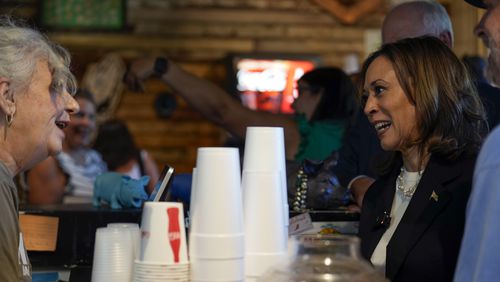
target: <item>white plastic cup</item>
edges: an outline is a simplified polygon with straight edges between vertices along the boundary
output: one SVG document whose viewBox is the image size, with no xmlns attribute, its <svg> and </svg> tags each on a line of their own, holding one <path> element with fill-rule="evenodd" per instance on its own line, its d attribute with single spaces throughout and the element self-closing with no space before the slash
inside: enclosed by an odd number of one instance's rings
<svg viewBox="0 0 500 282">
<path fill-rule="evenodd" d="M 140 253 L 141 235 L 140 226 L 136 223 L 108 223 L 107 227 L 110 228 L 119 228 L 123 229 L 124 232 L 130 232 L 131 234 L 131 244 L 133 245 L 134 253 L 134 259 L 138 258 Z"/>
<path fill-rule="evenodd" d="M 241 191 L 241 180 L 238 149 L 234 148 L 199 148 L 198 151 L 196 167 L 196 184 L 194 202 L 192 203 L 194 211 L 190 223 L 191 227 L 189 232 L 206 235 L 211 234 L 220 235 L 243 234 L 243 228 L 242 202 Z"/>
<path fill-rule="evenodd" d="M 224 234 L 217 235 L 213 234 L 203 235 L 205 234 L 190 233 L 190 249 L 189 247 L 190 258 L 209 259 L 242 259 L 245 253 L 244 248 L 244 233 L 226 235 Z"/>
<path fill-rule="evenodd" d="M 187 244 L 182 203 L 164 202 L 146 202 L 144 206 L 142 214 L 141 233 L 141 244 L 140 261 L 146 262 L 174 264 L 187 263 L 188 259 Z"/>
<path fill-rule="evenodd" d="M 280 206 L 282 199 L 281 197 L 280 176 L 279 172 L 255 171 L 245 171 L 243 174 L 242 184 L 244 204 L 245 240 L 245 253 L 287 253 L 287 241 L 281 234 L 285 233 L 283 222 L 284 215 Z"/>
<path fill-rule="evenodd" d="M 148 282 L 157 281 L 189 281 L 189 263 L 179 264 L 148 263 L 135 260 L 134 266 L 133 281 L 137 282 L 142 281 Z"/>
<path fill-rule="evenodd" d="M 282 234 L 286 232 L 283 222 L 284 221 L 281 206 L 280 174 L 276 172 L 250 171 L 244 171 L 242 181 L 242 186 L 244 197 L 245 241 L 245 274 L 246 278 L 258 278 L 267 270 L 287 257 L 288 242 Z"/>
<path fill-rule="evenodd" d="M 196 281 L 201 282 L 227 282 L 244 281 L 244 258 L 234 259 L 205 259 L 191 258 L 191 266 L 190 277 L 192 282 Z"/>
<path fill-rule="evenodd" d="M 92 281 L 97 282 L 104 281 L 108 282 L 117 281 L 131 281 L 132 277 L 132 269 L 134 258 L 134 251 L 130 232 L 124 232 L 120 229 L 116 228 L 99 228 L 96 230 L 92 274 Z"/>
<path fill-rule="evenodd" d="M 191 229 L 191 221 L 193 217 L 193 215 L 195 211 L 195 205 L 196 199 L 195 201 L 197 187 L 196 183 L 197 175 L 196 171 L 196 167 L 194 167 L 192 173 L 191 192 L 190 197 L 189 214 L 189 218 L 188 229 Z"/>
<path fill-rule="evenodd" d="M 197 156 L 195 194 L 192 205 L 193 211 L 192 218 L 190 222 L 190 236 L 189 240 L 190 246 L 191 273 L 196 281 L 236 281 L 244 279 L 244 266 L 243 259 L 244 255 L 243 208 L 241 189 L 241 183 L 239 153 L 236 148 L 222 148 L 199 148 Z"/>
<path fill-rule="evenodd" d="M 289 209 L 287 197 L 286 166 L 285 146 L 284 137 L 284 132 L 282 127 L 247 127 L 246 134 L 243 167 L 243 172 L 248 171 L 265 171 L 272 172 L 279 171 L 281 180 L 282 205 L 284 217 L 283 225 L 285 226 L 285 230 L 288 230 L 289 218 Z M 283 234 L 284 238 L 288 238 L 288 231 Z"/>
<path fill-rule="evenodd" d="M 286 171 L 285 159 L 285 155 L 284 132 L 282 127 L 247 127 L 245 142 L 245 151 L 243 163 L 243 170 L 256 171 Z"/>
</svg>

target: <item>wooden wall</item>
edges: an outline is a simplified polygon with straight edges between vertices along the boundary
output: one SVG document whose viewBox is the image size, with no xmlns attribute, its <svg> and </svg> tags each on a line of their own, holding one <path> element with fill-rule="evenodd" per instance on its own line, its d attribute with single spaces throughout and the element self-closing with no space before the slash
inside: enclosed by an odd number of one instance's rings
<svg viewBox="0 0 500 282">
<path fill-rule="evenodd" d="M 128 32 L 107 34 L 99 33 L 78 33 L 56 32 L 49 33 L 51 38 L 70 48 L 74 55 L 78 74 L 83 72 L 85 63 L 98 59 L 107 52 L 119 52 L 127 59 L 147 54 L 164 53 L 198 76 L 209 79 L 222 87 L 226 87 L 226 56 L 231 53 L 258 53 L 303 54 L 320 56 L 325 65 L 334 65 L 342 67 L 345 55 L 354 54 L 362 58 L 365 53 L 365 30 L 379 28 L 385 12 L 385 6 L 366 17 L 354 26 L 346 26 L 341 24 L 331 15 L 315 4 L 307 0 L 182 0 L 162 1 L 134 0 L 128 2 Z M 125 91 L 116 116 L 126 121 L 140 146 L 147 149 L 152 154 L 159 164 L 169 163 L 182 172 L 190 172 L 195 163 L 196 148 L 203 146 L 221 146 L 227 136 L 224 131 L 208 122 L 184 103 L 182 99 L 178 99 L 178 109 L 170 119 L 161 119 L 156 116 L 152 105 L 157 94 L 168 89 L 161 82 L 153 80 L 147 84 L 146 93 L 140 94 Z"/>
<path fill-rule="evenodd" d="M 381 23 L 391 1 L 385 0 L 383 5 L 353 25 L 343 25 L 332 15 L 309 0 L 127 0 L 127 26 L 122 32 L 75 32 L 49 31 L 49 37 L 70 49 L 74 58 L 74 70 L 78 77 L 82 76 L 88 64 L 100 59 L 109 52 L 118 52 L 126 60 L 145 55 L 163 53 L 180 63 L 182 67 L 225 88 L 226 73 L 224 60 L 229 53 L 255 52 L 316 55 L 321 57 L 324 64 L 342 67 L 346 56 L 354 54 L 362 60 L 370 49 L 373 37 L 377 37 Z M 207 121 L 178 98 L 178 108 L 171 118 L 165 119 L 158 118 L 153 108 L 153 103 L 158 93 L 168 90 L 160 81 L 152 80 L 147 83 L 146 93 L 139 94 L 125 91 L 115 116 L 126 121 L 140 146 L 148 150 L 159 164 L 169 163 L 182 172 L 190 172 L 195 163 L 196 147 L 221 145 L 226 136 L 225 132 Z M 36 16 L 38 1 L 34 0 L 9 1 L 0 11 L 18 14 L 27 18 Z M 455 29 L 460 44 L 457 48 L 462 53 L 477 53 L 476 42 L 470 43 L 471 36 L 462 34 L 471 30 L 471 25 L 459 24 L 459 30 Z M 443 1 L 452 12 L 452 18 L 461 19 L 465 13 L 469 23 L 477 20 L 478 15 L 459 1 Z"/>
</svg>

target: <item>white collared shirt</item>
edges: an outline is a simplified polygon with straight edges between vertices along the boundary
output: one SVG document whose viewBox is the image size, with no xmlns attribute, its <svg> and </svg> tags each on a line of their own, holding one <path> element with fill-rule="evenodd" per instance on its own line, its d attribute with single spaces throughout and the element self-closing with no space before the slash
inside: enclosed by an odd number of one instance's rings
<svg viewBox="0 0 500 282">
<path fill-rule="evenodd" d="M 404 196 L 402 192 L 397 189 L 397 180 L 396 182 L 396 187 L 391 209 L 391 219 L 390 224 L 378 243 L 370 259 L 370 260 L 375 267 L 385 272 L 386 257 L 387 247 L 408 206 L 410 202 L 412 197 L 408 197 Z M 422 172 L 409 172 L 404 169 L 403 174 L 404 183 L 405 187 L 409 187 L 413 185 L 418 185 Z"/>
</svg>

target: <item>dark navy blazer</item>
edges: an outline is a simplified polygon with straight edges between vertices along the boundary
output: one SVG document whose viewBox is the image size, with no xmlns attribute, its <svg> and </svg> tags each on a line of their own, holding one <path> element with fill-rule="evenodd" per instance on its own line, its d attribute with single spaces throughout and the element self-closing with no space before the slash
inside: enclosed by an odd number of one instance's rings
<svg viewBox="0 0 500 282">
<path fill-rule="evenodd" d="M 403 281 L 407 282 L 418 281 L 435 282 L 452 281 L 457 260 L 464 228 L 466 206 L 471 189 L 475 157 L 464 157 L 455 161 L 448 161 L 432 156 L 422 176 L 415 193 L 406 210 L 387 247 L 386 266 L 386 276 L 393 282 Z M 396 179 L 400 171 L 400 167 L 395 167 L 391 173 L 384 177 L 379 178 L 370 188 L 365 195 L 361 212 L 359 235 L 361 239 L 361 252 L 368 261 L 387 227 L 381 224 L 378 217 L 391 210 L 392 203 L 395 191 Z"/>
</svg>

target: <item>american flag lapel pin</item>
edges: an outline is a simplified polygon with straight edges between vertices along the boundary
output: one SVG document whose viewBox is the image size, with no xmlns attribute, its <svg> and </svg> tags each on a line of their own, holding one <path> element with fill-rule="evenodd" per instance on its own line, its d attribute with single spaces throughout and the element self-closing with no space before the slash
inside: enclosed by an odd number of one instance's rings
<svg viewBox="0 0 500 282">
<path fill-rule="evenodd" d="M 436 202 L 438 202 L 439 198 L 438 194 L 434 191 L 432 191 L 432 193 L 429 199 L 431 199 L 435 201 Z"/>
</svg>

